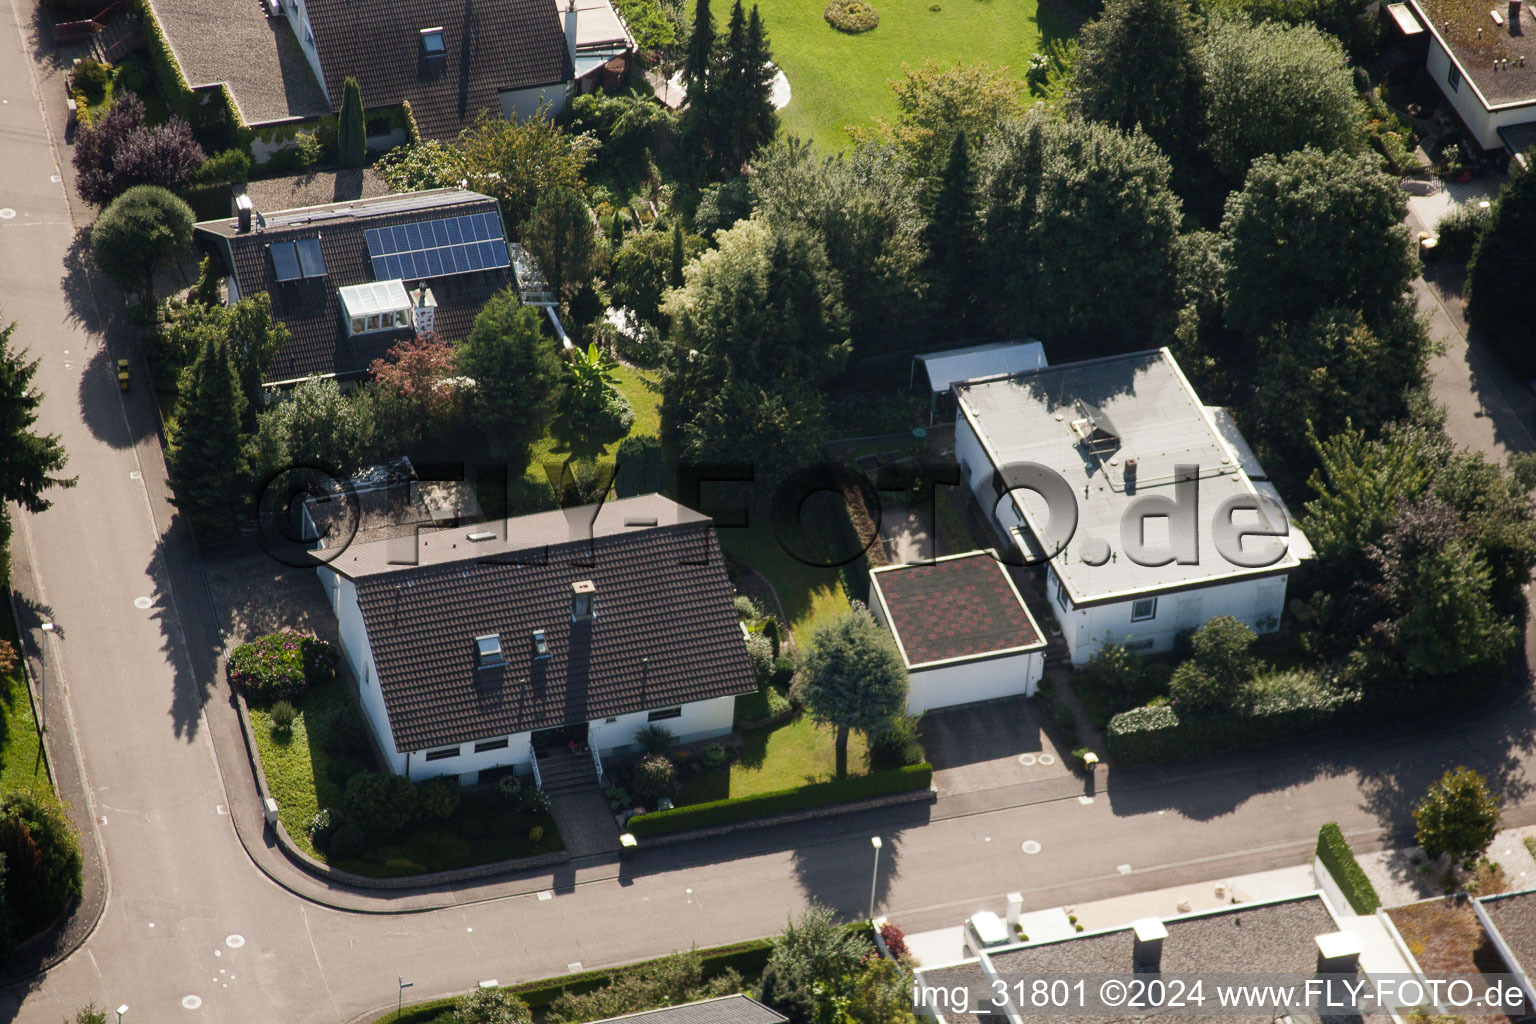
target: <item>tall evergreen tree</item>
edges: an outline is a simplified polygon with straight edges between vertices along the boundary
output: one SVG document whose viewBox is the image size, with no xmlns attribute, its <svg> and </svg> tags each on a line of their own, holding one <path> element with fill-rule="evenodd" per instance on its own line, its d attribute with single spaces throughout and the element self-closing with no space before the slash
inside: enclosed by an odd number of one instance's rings
<svg viewBox="0 0 1536 1024">
<path fill-rule="evenodd" d="M 716 53 L 716 36 L 709 0 L 696 0 L 693 28 L 689 39 L 682 71 L 682 81 L 687 92 L 690 105 L 696 104 L 702 97 L 714 69 Z"/>
<path fill-rule="evenodd" d="M 1536 372 L 1536 355 L 1532 351 L 1532 325 L 1536 323 L 1536 292 L 1531 283 L 1536 267 L 1530 240 L 1536 236 L 1536 172 L 1521 169 L 1512 162 L 1510 179 L 1494 204 L 1486 226 L 1475 247 L 1468 271 L 1467 313 L 1474 326 L 1489 333 L 1516 370 L 1525 376 Z"/>
<path fill-rule="evenodd" d="M 939 182 L 925 230 L 927 248 L 926 269 L 936 313 L 962 325 L 969 325 L 974 318 L 975 282 L 981 254 L 979 240 L 976 187 L 965 131 L 955 133 Z"/>
<path fill-rule="evenodd" d="M 684 281 L 685 248 L 682 224 L 680 220 L 675 220 L 673 225 L 672 242 L 668 283 L 671 288 L 683 287 Z"/>
<path fill-rule="evenodd" d="M 775 74 L 766 29 L 758 7 L 754 4 L 747 22 L 744 41 L 739 51 L 732 50 L 736 68 L 733 75 L 733 88 L 731 109 L 733 150 L 730 156 L 735 167 L 744 165 L 764 145 L 775 136 L 778 125 L 778 115 L 772 104 L 772 83 Z"/>
<path fill-rule="evenodd" d="M 246 402 L 226 341 L 209 337 L 195 362 L 186 371 L 181 386 L 182 403 L 167 457 L 177 507 L 204 541 L 230 536 L 236 528 L 242 509 L 240 491 L 244 475 L 242 423 Z"/>
<path fill-rule="evenodd" d="M 349 76 L 345 80 L 343 98 L 339 116 L 338 135 L 339 161 L 342 167 L 353 168 L 363 166 L 366 156 L 366 128 L 363 104 L 360 87 L 355 78 Z"/>
<path fill-rule="evenodd" d="M 58 476 L 68 458 L 58 434 L 37 434 L 33 430 L 43 395 L 32 386 L 39 362 L 27 359 L 27 350 L 13 351 L 9 345 L 15 324 L 0 326 L 0 570 L 4 561 L 3 549 L 9 534 L 9 504 L 18 503 L 29 512 L 41 512 L 52 504 L 43 494 L 51 487 L 69 488 L 75 485 L 77 478 Z"/>
</svg>

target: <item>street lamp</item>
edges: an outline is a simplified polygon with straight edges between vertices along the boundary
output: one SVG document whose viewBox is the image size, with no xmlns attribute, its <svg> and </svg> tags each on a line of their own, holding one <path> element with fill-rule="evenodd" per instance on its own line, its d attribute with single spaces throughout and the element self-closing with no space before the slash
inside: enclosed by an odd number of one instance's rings
<svg viewBox="0 0 1536 1024">
<path fill-rule="evenodd" d="M 397 998 L 397 1021 L 400 1017 L 403 1005 L 403 992 L 405 988 L 412 987 L 414 983 L 404 981 L 403 977 L 397 976 L 397 980 L 399 992 Z"/>
<path fill-rule="evenodd" d="M 875 852 L 874 857 L 874 868 L 872 876 L 869 909 L 869 918 L 873 921 L 875 914 L 876 888 L 877 888 L 880 851 L 883 845 L 881 837 L 873 836 L 870 840 Z"/>
<path fill-rule="evenodd" d="M 40 732 L 47 732 L 47 721 L 46 714 L 47 702 L 46 675 L 48 648 L 48 636 L 52 635 L 56 629 L 55 623 L 51 621 L 44 621 L 41 626 L 45 634 L 41 646 L 41 672 L 40 676 L 41 704 L 41 713 Z"/>
<path fill-rule="evenodd" d="M 126 1003 L 115 1009 L 118 1020 L 118 1024 L 121 1024 L 123 1015 L 128 1011 L 129 1007 Z"/>
</svg>

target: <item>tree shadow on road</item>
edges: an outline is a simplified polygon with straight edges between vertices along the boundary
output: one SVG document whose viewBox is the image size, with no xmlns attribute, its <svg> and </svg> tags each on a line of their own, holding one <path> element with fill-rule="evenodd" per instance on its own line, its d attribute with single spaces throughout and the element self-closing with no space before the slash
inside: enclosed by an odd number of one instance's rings
<svg viewBox="0 0 1536 1024">
<path fill-rule="evenodd" d="M 209 638 L 200 642 L 184 633 L 181 616 L 193 612 L 189 605 L 176 602 L 207 602 L 206 593 L 188 592 L 191 586 L 183 582 L 190 573 L 172 583 L 165 553 L 165 540 L 158 546 L 148 569 L 153 588 L 147 613 L 159 624 L 162 638 L 161 648 L 172 670 L 173 682 L 169 713 L 175 735 L 190 742 L 196 737 L 204 704 L 218 687 L 217 668 L 221 653 L 217 631 L 195 631 Z M 178 528 L 173 524 L 167 538 Z"/>
<path fill-rule="evenodd" d="M 65 274 L 60 283 L 73 321 L 92 335 L 85 351 L 71 352 L 66 359 L 86 361 L 77 389 L 77 401 L 83 421 L 93 438 L 117 449 L 132 448 L 154 430 L 154 417 L 125 414 L 118 393 L 116 358 L 130 358 L 130 371 L 138 387 L 147 388 L 149 383 L 140 369 L 142 363 L 129 357 L 137 349 L 136 330 L 116 287 L 104 279 L 91 261 L 88 228 L 76 234 L 65 259 Z"/>
<path fill-rule="evenodd" d="M 880 812 L 869 812 L 868 829 L 846 839 L 796 846 L 792 851 L 792 866 L 800 886 L 807 899 L 832 909 L 841 920 L 866 918 L 870 910 L 872 881 L 876 915 L 880 914 L 888 893 L 900 875 L 904 827 L 927 823 L 928 805 L 921 805 L 920 820 L 909 816 L 915 808 L 909 805 Z M 879 835 L 882 840 L 876 871 L 876 852 L 869 837 Z"/>
</svg>

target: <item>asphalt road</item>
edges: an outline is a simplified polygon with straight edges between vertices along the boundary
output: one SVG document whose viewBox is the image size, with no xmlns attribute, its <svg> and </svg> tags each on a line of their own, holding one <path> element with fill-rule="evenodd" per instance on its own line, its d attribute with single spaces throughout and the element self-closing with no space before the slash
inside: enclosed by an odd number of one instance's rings
<svg viewBox="0 0 1536 1024">
<path fill-rule="evenodd" d="M 1536 821 L 1528 780 L 1534 712 L 1526 698 L 1439 734 L 1405 741 L 1379 736 L 1197 770 L 1110 775 L 1106 788 L 1087 802 L 1075 794 L 1034 802 L 1040 790 L 1014 787 L 947 798 L 931 808 L 876 812 L 645 855 L 623 872 L 602 864 L 552 873 L 547 892 L 475 903 L 471 889 L 453 909 L 407 914 L 344 913 L 301 900 L 256 871 L 230 826 L 225 786 L 208 739 L 206 702 L 214 695 L 212 622 L 190 541 L 174 524 L 151 408 L 142 388 L 125 397 L 114 386 L 111 361 L 133 350 L 107 351 L 105 337 L 122 338 L 101 319 L 113 304 L 70 267 L 75 232 L 25 39 L 24 0 L 4 0 L 0 15 L 0 306 L 41 363 L 42 429 L 62 433 L 81 483 L 44 515 L 18 518 L 17 538 L 35 577 L 17 584 L 31 602 L 23 617 L 59 622 L 50 671 L 50 725 L 78 736 L 91 816 L 99 819 L 110 889 L 101 923 L 77 953 L 43 977 L 0 993 L 0 1019 L 57 1022 L 86 1002 L 131 1006 L 129 1021 L 340 1022 L 393 1005 L 399 976 L 413 982 L 412 999 L 460 992 L 487 978 L 506 982 L 776 932 L 789 912 L 815 898 L 855 915 L 869 900 L 872 832 L 886 836 L 877 894 L 880 907 L 910 930 L 953 924 L 978 905 L 1000 909 L 1002 892 L 1023 891 L 1029 907 L 1044 907 L 1301 861 L 1310 853 L 1319 823 L 1333 819 L 1366 846 L 1406 823 L 1408 801 L 1445 766 L 1464 762 L 1488 772 L 1504 788 L 1514 822 Z M 1039 854 L 1023 854 L 1024 840 L 1039 842 Z"/>
</svg>

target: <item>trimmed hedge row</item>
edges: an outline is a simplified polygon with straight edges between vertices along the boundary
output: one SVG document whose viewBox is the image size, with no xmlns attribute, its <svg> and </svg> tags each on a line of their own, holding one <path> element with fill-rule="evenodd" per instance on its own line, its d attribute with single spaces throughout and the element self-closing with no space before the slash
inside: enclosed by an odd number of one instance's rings
<svg viewBox="0 0 1536 1024">
<path fill-rule="evenodd" d="M 930 764 L 923 763 L 862 776 L 855 776 L 742 798 L 719 800 L 650 813 L 631 819 L 628 830 L 638 838 L 686 830 L 734 823 L 755 818 L 811 809 L 828 805 L 927 788 L 930 784 L 933 770 Z"/>
<path fill-rule="evenodd" d="M 136 0 L 133 6 L 144 26 L 151 66 L 160 92 L 172 110 L 196 126 L 201 103 L 198 93 L 191 88 L 175 57 L 151 4 L 145 0 Z M 229 88 L 222 84 L 218 87 L 230 137 L 231 147 L 220 146 L 214 148 L 249 148 L 251 137 Z"/>
<path fill-rule="evenodd" d="M 1268 746 L 1307 738 L 1357 722 L 1364 707 L 1358 695 L 1345 694 L 1314 702 L 1280 702 L 1243 711 L 1233 710 L 1210 714 L 1180 714 L 1170 703 L 1134 708 L 1113 716 L 1105 732 L 1108 754 L 1118 764 L 1180 760 L 1252 746 Z"/>
<path fill-rule="evenodd" d="M 1320 828 L 1316 850 L 1316 856 L 1328 870 L 1356 914 L 1365 915 L 1374 913 L 1382 904 L 1374 887 L 1359 864 L 1336 823 L 1327 823 Z"/>
</svg>

